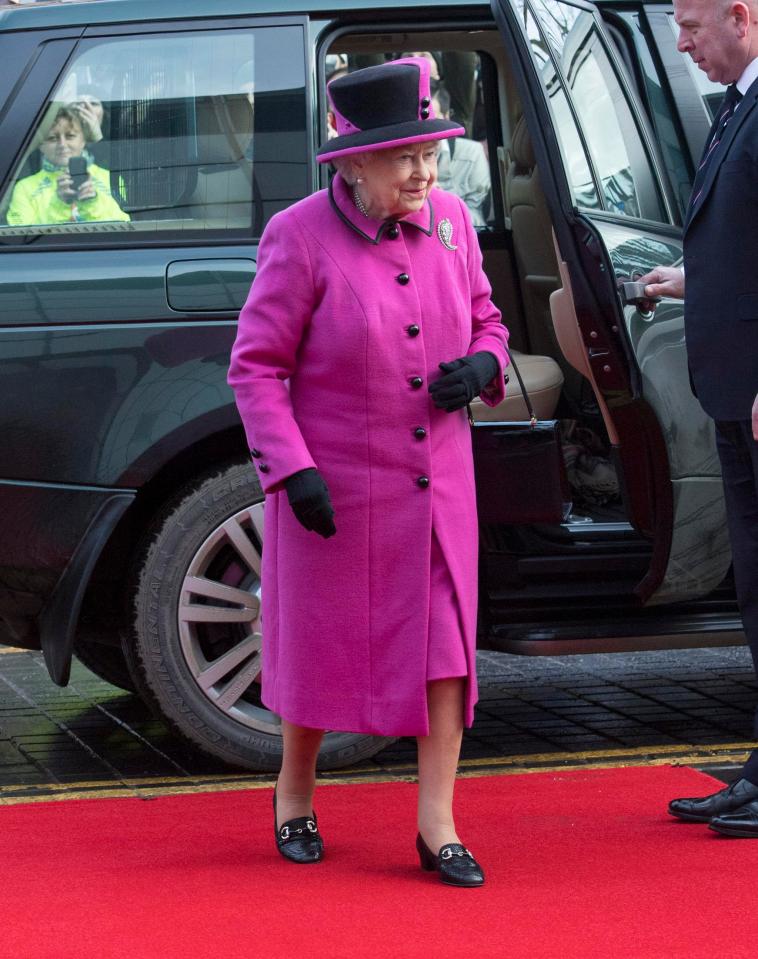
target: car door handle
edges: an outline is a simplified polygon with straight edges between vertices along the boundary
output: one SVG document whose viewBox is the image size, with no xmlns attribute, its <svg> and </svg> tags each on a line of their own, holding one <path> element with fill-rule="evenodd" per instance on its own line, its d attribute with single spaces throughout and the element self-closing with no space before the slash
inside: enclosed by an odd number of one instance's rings
<svg viewBox="0 0 758 959">
<path fill-rule="evenodd" d="M 165 278 L 167 302 L 172 310 L 183 313 L 239 312 L 244 304 L 256 271 L 256 261 L 250 258 L 221 258 L 174 260 L 167 265 Z"/>
<path fill-rule="evenodd" d="M 623 306 L 636 306 L 640 316 L 644 319 L 653 319 L 655 305 L 661 301 L 661 297 L 651 297 L 645 294 L 645 284 L 635 280 L 622 277 L 617 280 L 617 287 Z"/>
</svg>

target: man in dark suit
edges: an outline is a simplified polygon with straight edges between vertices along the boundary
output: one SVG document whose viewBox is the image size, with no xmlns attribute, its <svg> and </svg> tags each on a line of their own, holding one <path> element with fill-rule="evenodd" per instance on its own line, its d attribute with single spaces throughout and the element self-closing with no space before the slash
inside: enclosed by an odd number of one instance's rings
<svg viewBox="0 0 758 959">
<path fill-rule="evenodd" d="M 748 642 L 758 673 L 758 0 L 673 0 L 679 32 L 678 50 L 689 55 L 711 80 L 727 86 L 726 96 L 712 128 L 696 175 L 684 228 L 684 268 L 660 267 L 643 278 L 648 296 L 684 297 L 687 352 L 693 388 L 703 408 L 715 421 L 717 445 L 721 463 L 738 601 Z M 730 786 L 708 797 L 672 800 L 668 811 L 684 821 L 710 823 L 711 828 L 726 835 L 758 838 L 758 748 L 749 757 L 738 778 Z"/>
</svg>

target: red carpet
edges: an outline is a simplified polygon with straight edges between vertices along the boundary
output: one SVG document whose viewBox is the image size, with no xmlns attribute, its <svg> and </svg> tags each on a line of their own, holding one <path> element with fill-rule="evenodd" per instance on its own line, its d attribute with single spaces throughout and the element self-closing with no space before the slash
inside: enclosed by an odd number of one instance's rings
<svg viewBox="0 0 758 959">
<path fill-rule="evenodd" d="M 720 786 L 708 777 L 686 768 L 658 767 L 463 779 L 457 786 L 459 830 L 487 871 L 487 884 L 478 891 L 447 888 L 419 870 L 413 849 L 415 786 L 405 783 L 322 786 L 317 808 L 329 858 L 317 866 L 293 867 L 280 858 L 273 845 L 270 790 L 170 797 L 151 800 L 87 800 L 0 807 L 0 853 L 2 860 L 0 955 L 4 959 L 320 959 L 494 957 L 501 959 L 645 959 L 756 956 L 758 920 L 755 892 L 758 873 L 758 841 L 723 839 L 702 826 L 678 824 L 664 812 L 670 796 L 709 793 Z"/>
</svg>

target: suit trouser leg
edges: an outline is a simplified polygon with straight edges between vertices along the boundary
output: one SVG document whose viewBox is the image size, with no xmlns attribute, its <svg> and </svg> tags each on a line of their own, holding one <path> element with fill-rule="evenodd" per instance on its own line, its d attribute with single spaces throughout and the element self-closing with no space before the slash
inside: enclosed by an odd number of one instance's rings
<svg viewBox="0 0 758 959">
<path fill-rule="evenodd" d="M 753 439 L 751 421 L 716 421 L 717 448 L 721 462 L 728 524 L 732 549 L 737 599 L 747 640 L 752 654 L 754 666 L 758 675 L 758 443 Z M 758 785 L 758 748 L 749 757 L 743 769 L 743 777 Z M 754 735 L 758 738 L 758 711 L 754 721 Z"/>
</svg>

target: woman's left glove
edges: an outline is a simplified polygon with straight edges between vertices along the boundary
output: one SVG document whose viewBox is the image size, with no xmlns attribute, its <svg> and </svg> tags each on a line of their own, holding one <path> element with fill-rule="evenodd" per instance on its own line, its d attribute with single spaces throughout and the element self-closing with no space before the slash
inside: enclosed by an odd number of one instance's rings
<svg viewBox="0 0 758 959">
<path fill-rule="evenodd" d="M 499 372 L 499 364 L 494 355 L 486 350 L 468 356 L 438 364 L 444 375 L 430 385 L 429 390 L 435 406 L 449 413 L 463 408 L 487 386 Z"/>
</svg>

